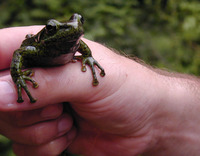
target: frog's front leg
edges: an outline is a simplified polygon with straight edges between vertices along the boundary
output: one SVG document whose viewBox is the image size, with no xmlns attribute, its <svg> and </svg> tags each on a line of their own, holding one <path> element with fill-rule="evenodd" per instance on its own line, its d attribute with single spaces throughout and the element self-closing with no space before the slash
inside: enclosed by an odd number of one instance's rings
<svg viewBox="0 0 200 156">
<path fill-rule="evenodd" d="M 86 70 L 86 64 L 90 66 L 92 72 L 93 80 L 93 85 L 95 86 L 99 84 L 98 79 L 97 81 L 96 73 L 94 68 L 95 64 L 101 71 L 100 74 L 102 77 L 105 76 L 105 72 L 103 68 L 92 56 L 91 51 L 87 45 L 88 44 L 85 44 L 81 39 L 80 41 L 80 46 L 78 50 L 78 52 L 79 52 L 83 55 L 79 56 L 75 56 L 75 59 L 83 61 L 82 62 L 82 71 L 85 72 Z"/>
<path fill-rule="evenodd" d="M 22 71 L 22 68 L 24 60 L 23 56 L 24 56 L 32 52 L 36 51 L 36 49 L 35 48 L 31 46 L 27 46 L 19 49 L 14 52 L 13 57 L 11 64 L 11 75 L 13 80 L 16 85 L 18 93 L 18 98 L 17 102 L 21 103 L 22 102 L 24 101 L 22 97 L 22 88 L 24 89 L 27 94 L 29 98 L 31 103 L 37 102 L 35 101 L 37 100 L 33 98 L 29 90 L 28 89 L 26 82 L 26 80 L 30 81 L 33 85 L 34 88 L 37 88 L 38 86 L 38 84 L 30 77 L 33 75 L 33 71 L 32 70 L 28 70 Z"/>
</svg>

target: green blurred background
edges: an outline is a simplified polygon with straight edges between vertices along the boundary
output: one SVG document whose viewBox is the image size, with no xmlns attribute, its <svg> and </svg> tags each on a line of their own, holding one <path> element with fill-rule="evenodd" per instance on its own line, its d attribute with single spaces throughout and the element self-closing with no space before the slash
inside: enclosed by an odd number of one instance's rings
<svg viewBox="0 0 200 156">
<path fill-rule="evenodd" d="M 85 37 L 92 40 L 102 43 L 123 53 L 138 57 L 154 67 L 185 73 L 200 75 L 200 4 L 199 0 L 126 0 L 43 0 L 5 0 L 0 2 L 0 28 L 16 26 L 32 25 L 45 24 L 48 19 L 53 18 L 62 21 L 66 20 L 75 12 L 83 15 L 85 19 Z M 0 156 L 15 156 L 10 149 L 11 142 L 4 137 L 0 135 Z"/>
</svg>

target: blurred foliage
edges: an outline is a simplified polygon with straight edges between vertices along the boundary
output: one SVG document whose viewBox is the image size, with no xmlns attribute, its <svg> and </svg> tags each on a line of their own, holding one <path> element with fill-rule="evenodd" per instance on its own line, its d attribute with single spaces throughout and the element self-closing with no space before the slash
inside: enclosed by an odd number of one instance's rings
<svg viewBox="0 0 200 156">
<path fill-rule="evenodd" d="M 3 136 L 1 134 L 0 137 L 0 156 L 15 156 L 13 152 L 12 151 L 11 149 L 10 151 L 11 145 L 11 144 L 10 140 L 9 140 Z"/>
<path fill-rule="evenodd" d="M 170 0 L 100 0 L 93 1 L 87 0 L 15 0 L 5 0 L 0 2 L 0 11 L 1 13 L 0 28 L 16 26 L 43 24 L 50 18 L 54 18 L 61 21 L 64 21 L 70 17 L 72 13 L 76 12 L 82 14 L 85 18 L 85 36 L 86 38 L 100 42 L 129 55 L 138 57 L 151 65 L 161 68 L 167 68 L 174 71 L 193 74 L 200 75 L 200 4 L 199 0 L 178 0 L 174 1 Z M 5 140 L 5 145 L 1 143 L 0 149 L 4 146 L 7 144 Z M 0 156 L 3 151 L 0 150 Z M 1 137 L 0 142 L 2 142 Z"/>
</svg>

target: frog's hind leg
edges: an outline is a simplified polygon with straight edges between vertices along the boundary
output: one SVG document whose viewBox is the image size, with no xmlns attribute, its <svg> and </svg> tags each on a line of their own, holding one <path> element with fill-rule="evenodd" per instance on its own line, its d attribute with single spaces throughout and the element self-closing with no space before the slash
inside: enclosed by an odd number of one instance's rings
<svg viewBox="0 0 200 156">
<path fill-rule="evenodd" d="M 22 88 L 24 89 L 29 98 L 31 103 L 37 102 L 35 101 L 37 100 L 33 98 L 29 90 L 28 89 L 26 82 L 26 80 L 30 81 L 33 85 L 34 88 L 37 88 L 38 86 L 38 84 L 30 77 L 33 75 L 33 71 L 32 70 L 28 70 L 22 71 L 22 67 L 24 62 L 24 57 L 22 56 L 27 56 L 27 54 L 32 54 L 37 52 L 35 48 L 30 46 L 29 47 L 21 48 L 17 50 L 14 52 L 12 61 L 11 66 L 11 75 L 13 80 L 16 85 L 18 94 L 18 98 L 17 102 L 21 103 L 22 102 L 24 101 L 22 97 Z"/>
<path fill-rule="evenodd" d="M 28 89 L 27 85 L 26 84 L 25 80 L 34 81 L 29 79 L 32 79 L 26 76 L 23 76 L 19 78 L 16 83 L 17 87 L 18 94 L 18 98 L 17 102 L 20 103 L 22 103 L 24 101 L 22 97 L 22 87 L 24 89 L 28 96 L 31 102 L 32 103 L 36 102 L 36 99 L 33 98 L 29 90 Z"/>
<path fill-rule="evenodd" d="M 29 69 L 30 70 L 23 71 L 23 78 L 28 81 L 29 81 L 33 84 L 33 88 L 38 88 L 39 84 L 38 86 L 38 83 L 31 78 L 34 74 L 33 70 Z"/>
</svg>

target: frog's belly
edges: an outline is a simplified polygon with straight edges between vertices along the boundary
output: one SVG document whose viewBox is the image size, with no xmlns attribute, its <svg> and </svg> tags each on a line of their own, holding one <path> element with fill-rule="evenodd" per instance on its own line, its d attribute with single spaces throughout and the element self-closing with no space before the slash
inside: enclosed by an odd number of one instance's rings
<svg viewBox="0 0 200 156">
<path fill-rule="evenodd" d="M 33 67 L 38 66 L 36 67 L 45 66 L 50 66 L 63 65 L 69 63 L 71 60 L 72 62 L 73 56 L 74 58 L 74 53 L 69 53 L 67 54 L 63 54 L 59 56 L 53 57 L 38 57 L 40 58 L 36 57 L 38 58 L 33 57 L 28 59 L 26 65 L 29 66 Z"/>
</svg>

